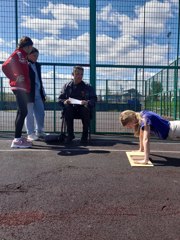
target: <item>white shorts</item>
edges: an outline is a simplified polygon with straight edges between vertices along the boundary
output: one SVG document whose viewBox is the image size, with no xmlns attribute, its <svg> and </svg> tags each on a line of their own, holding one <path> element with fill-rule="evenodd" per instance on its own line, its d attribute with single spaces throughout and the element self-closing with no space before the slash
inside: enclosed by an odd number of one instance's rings
<svg viewBox="0 0 180 240">
<path fill-rule="evenodd" d="M 177 140 L 179 139 L 180 141 L 180 121 L 176 120 L 178 121 L 170 121 L 170 128 L 169 132 L 168 137 L 169 138 L 173 140 Z"/>
</svg>

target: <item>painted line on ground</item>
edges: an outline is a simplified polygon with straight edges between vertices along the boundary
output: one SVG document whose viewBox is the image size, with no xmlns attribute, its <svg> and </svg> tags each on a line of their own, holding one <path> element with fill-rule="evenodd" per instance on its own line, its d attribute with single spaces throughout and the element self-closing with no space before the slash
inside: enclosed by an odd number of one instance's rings
<svg viewBox="0 0 180 240">
<path fill-rule="evenodd" d="M 95 151 L 93 150 L 99 151 L 97 150 L 102 151 L 119 152 L 128 152 L 132 151 L 132 152 L 135 150 L 123 149 L 116 149 L 100 148 L 93 148 L 83 149 L 79 148 L 75 149 L 69 148 L 63 148 L 63 149 L 61 148 L 57 149 L 59 148 L 49 149 L 35 149 L 31 148 L 33 149 L 6 149 L 2 150 L 1 148 L 0 152 L 14 152 L 12 153 L 19 152 L 39 152 L 43 151 L 44 152 L 61 151 L 75 151 L 73 152 L 78 151 L 78 152 L 81 151 Z M 151 153 L 178 153 L 176 154 L 180 153 L 180 151 L 175 151 L 169 150 L 171 151 L 165 150 L 167 151 L 163 150 L 151 150 Z"/>
</svg>

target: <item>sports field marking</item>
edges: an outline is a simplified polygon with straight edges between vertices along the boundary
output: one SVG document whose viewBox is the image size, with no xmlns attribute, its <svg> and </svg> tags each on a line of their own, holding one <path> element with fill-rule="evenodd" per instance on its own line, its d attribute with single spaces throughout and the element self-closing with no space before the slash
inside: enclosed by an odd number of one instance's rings
<svg viewBox="0 0 180 240">
<path fill-rule="evenodd" d="M 67 148 L 55 147 L 57 148 L 47 149 L 42 148 L 34 149 L 36 148 L 20 149 L 10 149 L 12 148 L 6 149 L 0 149 L 0 152 L 32 152 L 39 152 L 43 151 L 43 152 L 62 151 L 60 150 L 72 151 L 76 152 L 77 151 L 93 151 L 97 150 L 102 151 L 117 152 L 127 152 L 131 150 L 127 149 L 120 149 L 102 148 L 95 147 L 87 148 Z M 151 150 L 151 153 L 165 153 L 180 154 L 180 151 L 176 151 L 169 150 L 171 151 L 161 150 Z M 131 152 L 133 152 L 132 150 Z"/>
<path fill-rule="evenodd" d="M 135 163 L 135 161 L 142 160 L 144 159 L 144 153 L 142 152 L 126 152 L 126 154 L 130 163 L 131 166 L 146 167 L 150 167 L 154 166 L 150 160 L 148 163 L 149 164 L 143 164 Z"/>
</svg>

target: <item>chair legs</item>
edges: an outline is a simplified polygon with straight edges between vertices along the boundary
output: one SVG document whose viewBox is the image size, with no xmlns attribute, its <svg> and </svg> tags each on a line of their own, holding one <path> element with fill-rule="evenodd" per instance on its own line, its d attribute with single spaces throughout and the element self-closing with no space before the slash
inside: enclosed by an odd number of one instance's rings
<svg viewBox="0 0 180 240">
<path fill-rule="evenodd" d="M 65 120 L 65 118 L 66 117 L 62 116 L 61 131 L 61 135 L 64 134 L 62 135 L 67 137 L 65 137 L 65 141 L 64 142 L 68 144 L 70 144 L 75 137 L 74 132 L 72 136 L 68 136 L 67 131 L 67 124 Z M 89 123 L 88 130 L 88 134 L 87 139 L 85 136 L 83 139 L 83 135 L 82 133 L 81 141 L 79 141 L 83 144 L 86 144 L 90 142 L 91 140 L 91 128 Z M 81 119 L 79 118 L 74 118 L 77 119 Z"/>
</svg>

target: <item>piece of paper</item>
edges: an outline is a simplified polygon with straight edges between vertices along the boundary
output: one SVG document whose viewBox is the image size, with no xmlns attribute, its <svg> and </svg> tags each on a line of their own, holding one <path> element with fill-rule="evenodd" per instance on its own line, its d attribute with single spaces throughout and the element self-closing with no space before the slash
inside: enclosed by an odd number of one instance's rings
<svg viewBox="0 0 180 240">
<path fill-rule="evenodd" d="M 82 103 L 82 101 L 77 99 L 71 98 L 69 96 L 69 99 L 71 103 L 72 104 L 76 104 L 81 105 Z"/>
<path fill-rule="evenodd" d="M 152 167 L 154 166 L 150 160 L 148 163 L 149 164 L 142 164 L 138 163 L 137 164 L 138 160 L 143 160 L 144 158 L 144 153 L 142 152 L 126 152 L 126 154 L 130 163 L 131 166 L 147 167 Z"/>
</svg>

